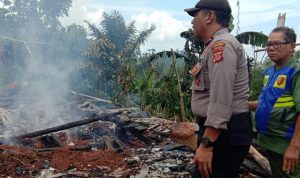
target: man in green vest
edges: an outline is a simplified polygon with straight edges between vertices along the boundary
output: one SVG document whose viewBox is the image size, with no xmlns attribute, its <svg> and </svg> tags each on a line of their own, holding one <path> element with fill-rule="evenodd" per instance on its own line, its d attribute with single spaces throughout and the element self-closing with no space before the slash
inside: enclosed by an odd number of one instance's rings
<svg viewBox="0 0 300 178">
<path fill-rule="evenodd" d="M 258 102 L 249 102 L 249 109 L 256 109 L 256 126 L 258 133 L 257 144 L 266 149 L 266 155 L 270 163 L 272 173 L 274 178 L 300 178 L 299 152 L 300 148 L 300 71 L 300 60 L 293 56 L 295 48 L 296 39 L 296 35 L 293 29 L 285 27 L 276 27 L 269 35 L 266 47 L 269 58 L 275 64 L 264 71 L 264 86 L 259 97 Z"/>
</svg>

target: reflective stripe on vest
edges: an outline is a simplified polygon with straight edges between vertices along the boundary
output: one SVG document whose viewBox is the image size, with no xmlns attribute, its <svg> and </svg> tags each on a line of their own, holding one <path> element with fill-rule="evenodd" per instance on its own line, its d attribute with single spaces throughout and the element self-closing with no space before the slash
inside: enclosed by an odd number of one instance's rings
<svg viewBox="0 0 300 178">
<path fill-rule="evenodd" d="M 289 97 L 279 97 L 274 105 L 274 108 L 286 107 L 290 107 L 295 106 L 295 104 L 292 96 L 287 96 Z"/>
</svg>

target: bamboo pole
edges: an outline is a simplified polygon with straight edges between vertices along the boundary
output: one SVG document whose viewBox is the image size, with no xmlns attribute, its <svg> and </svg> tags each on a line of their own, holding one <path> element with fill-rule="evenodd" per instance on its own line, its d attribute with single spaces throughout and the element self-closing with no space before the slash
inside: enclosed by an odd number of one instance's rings
<svg viewBox="0 0 300 178">
<path fill-rule="evenodd" d="M 105 103 L 114 104 L 112 101 L 98 98 L 96 97 L 84 94 L 73 91 L 74 90 L 67 89 L 67 91 L 68 91 L 75 95 L 81 96 L 87 98 L 93 99 L 97 101 L 104 102 Z"/>
<path fill-rule="evenodd" d="M 0 34 L 0 38 L 8 40 L 15 42 L 17 42 L 21 44 L 24 44 L 25 48 L 26 48 L 30 56 L 33 57 L 32 53 L 28 45 L 28 43 L 39 44 L 46 45 L 46 43 L 40 42 L 26 42 L 26 41 L 14 38 L 8 37 L 1 35 Z"/>
<path fill-rule="evenodd" d="M 187 120 L 186 117 L 184 102 L 183 95 L 181 87 L 181 83 L 180 81 L 178 72 L 176 66 L 176 57 L 174 52 L 172 48 L 171 50 L 172 54 L 173 64 L 174 70 L 177 78 L 178 90 L 180 98 L 180 104 L 181 114 L 183 121 L 186 121 Z"/>
</svg>

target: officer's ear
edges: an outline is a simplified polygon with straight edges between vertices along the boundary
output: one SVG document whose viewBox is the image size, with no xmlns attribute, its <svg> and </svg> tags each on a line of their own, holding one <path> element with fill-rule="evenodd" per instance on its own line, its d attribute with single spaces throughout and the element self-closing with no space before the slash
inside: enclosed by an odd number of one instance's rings
<svg viewBox="0 0 300 178">
<path fill-rule="evenodd" d="M 216 17 L 216 15 L 214 11 L 212 10 L 208 10 L 206 13 L 206 19 L 207 23 L 213 23 L 211 22 L 215 21 Z"/>
</svg>

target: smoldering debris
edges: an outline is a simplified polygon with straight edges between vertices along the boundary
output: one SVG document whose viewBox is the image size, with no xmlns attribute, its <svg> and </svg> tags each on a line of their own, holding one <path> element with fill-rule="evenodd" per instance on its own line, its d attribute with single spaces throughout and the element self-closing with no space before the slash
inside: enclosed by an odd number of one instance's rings
<svg viewBox="0 0 300 178">
<path fill-rule="evenodd" d="M 194 147 L 190 144 L 194 142 L 195 136 L 196 125 L 192 123 L 177 123 L 173 121 L 152 117 L 148 117 L 148 114 L 138 108 L 122 108 L 111 103 L 89 98 L 85 97 L 75 97 L 74 93 L 69 96 L 71 102 L 65 102 L 65 107 L 77 112 L 81 117 L 75 121 L 66 120 L 63 124 L 59 123 L 54 127 L 50 127 L 19 135 L 14 135 L 14 139 L 11 139 L 0 146 L 0 176 L 3 177 L 9 176 L 14 177 L 130 177 L 134 178 L 151 177 L 190 177 L 194 166 L 190 163 L 194 155 Z M 268 172 L 260 166 L 249 153 L 249 157 L 245 162 L 241 168 L 240 177 L 268 177 Z M 182 127 L 185 132 L 181 131 L 179 136 L 178 134 Z M 66 115 L 69 112 L 61 110 Z M 94 118 L 93 122 L 87 122 Z"/>
</svg>

